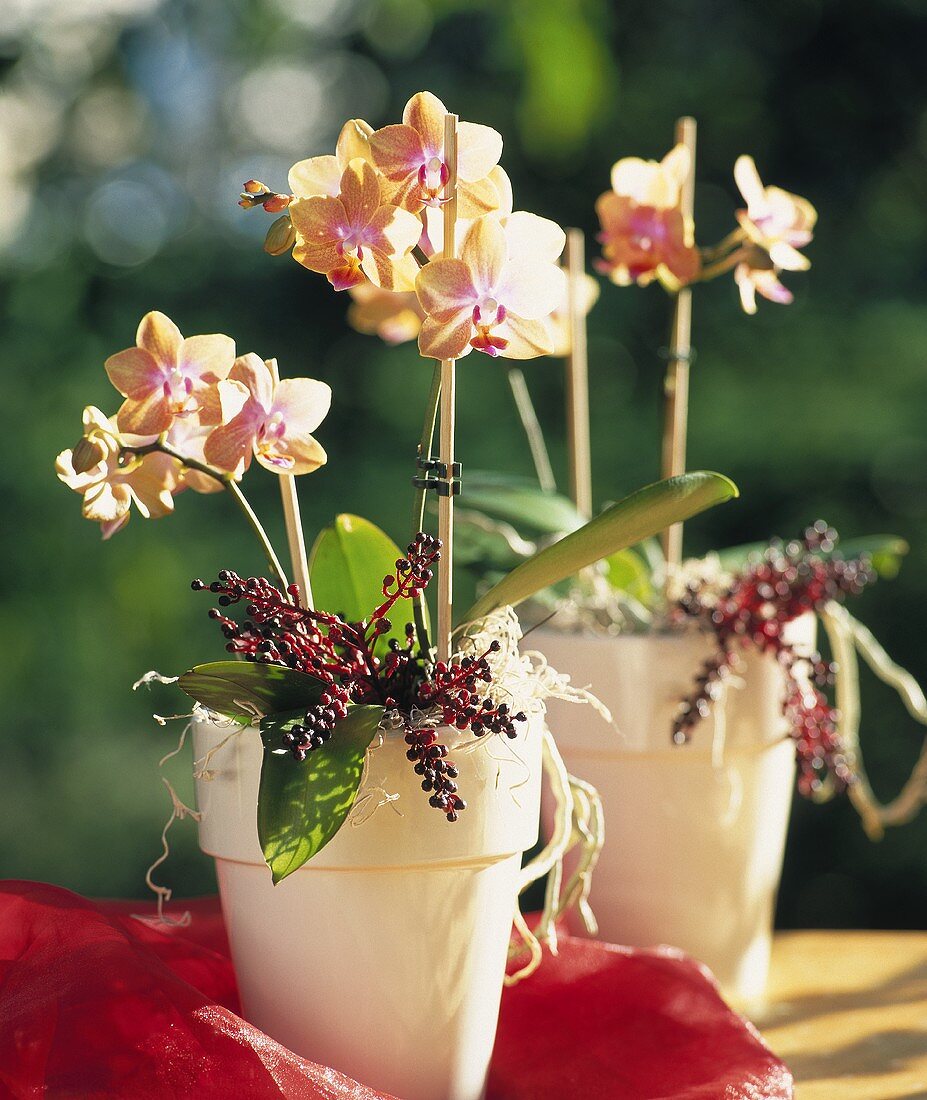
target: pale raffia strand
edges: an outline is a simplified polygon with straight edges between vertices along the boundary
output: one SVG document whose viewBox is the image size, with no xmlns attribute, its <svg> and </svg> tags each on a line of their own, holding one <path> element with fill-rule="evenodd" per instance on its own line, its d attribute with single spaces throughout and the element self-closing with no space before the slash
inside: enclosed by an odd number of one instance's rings
<svg viewBox="0 0 927 1100">
<path fill-rule="evenodd" d="M 589 882 L 604 839 L 602 805 L 593 787 L 569 775 L 552 735 L 544 726 L 541 761 L 549 779 L 556 806 L 551 838 L 539 854 L 521 870 L 519 896 L 532 884 L 548 874 L 544 906 L 536 931 L 532 931 L 516 906 L 514 922 L 522 942 L 509 953 L 516 956 L 526 949 L 530 955 L 526 964 L 505 979 L 510 986 L 534 973 L 541 961 L 543 943 L 555 954 L 557 949 L 556 922 L 575 901 L 587 928 L 595 928 L 595 921 L 588 904 Z M 512 607 L 496 610 L 480 622 L 464 626 L 458 648 L 461 655 L 478 655 L 487 651 L 492 640 L 500 643 L 499 651 L 488 655 L 493 677 L 492 691 L 495 701 L 506 700 L 515 710 L 523 710 L 529 718 L 543 717 L 546 700 L 553 698 L 592 705 L 610 724 L 612 718 L 606 707 L 587 690 L 573 686 L 568 677 L 554 670 L 541 653 L 518 650 L 523 631 Z M 563 887 L 563 860 L 575 848 L 579 849 L 579 866 Z"/>
<path fill-rule="evenodd" d="M 927 801 L 927 737 L 910 776 L 897 796 L 889 803 L 881 803 L 872 789 L 864 768 L 859 743 L 860 707 L 857 652 L 882 681 L 896 690 L 911 716 L 922 725 L 927 726 L 927 700 L 913 676 L 893 661 L 868 629 L 851 616 L 842 605 L 830 601 L 820 613 L 837 666 L 837 704 L 840 715 L 838 727 L 856 780 L 849 787 L 848 794 L 861 819 L 865 831 L 871 839 L 881 839 L 887 827 L 902 825 L 912 820 Z"/>
</svg>

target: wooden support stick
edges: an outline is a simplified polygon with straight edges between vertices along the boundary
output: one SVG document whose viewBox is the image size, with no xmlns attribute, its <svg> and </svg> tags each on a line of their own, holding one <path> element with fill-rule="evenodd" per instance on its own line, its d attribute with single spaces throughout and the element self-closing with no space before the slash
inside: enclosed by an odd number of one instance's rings
<svg viewBox="0 0 927 1100">
<path fill-rule="evenodd" d="M 567 231 L 566 260 L 570 346 L 567 361 L 566 389 L 567 411 L 567 431 L 570 466 L 570 479 L 571 495 L 578 511 L 584 518 L 590 518 L 592 512 L 591 457 L 586 324 L 586 314 L 582 307 L 582 286 L 585 273 L 585 259 L 584 236 L 581 230 L 573 228 Z"/>
<path fill-rule="evenodd" d="M 453 496 L 449 493 L 438 497 L 439 523 L 439 537 L 443 544 L 438 569 L 437 637 L 436 642 L 438 660 L 447 661 L 450 655 L 453 612 Z M 444 143 L 444 160 L 449 173 L 445 188 L 443 258 L 455 258 L 455 237 L 457 214 L 457 115 L 447 114 L 445 118 Z M 454 457 L 455 411 L 455 359 L 442 360 L 441 370 L 439 460 L 447 467 L 449 489 Z"/>
<path fill-rule="evenodd" d="M 668 354 L 668 363 L 664 386 L 664 420 L 662 458 L 662 477 L 670 477 L 685 473 L 691 340 L 692 299 L 690 287 L 683 287 L 677 292 L 674 304 Z M 690 155 L 689 173 L 683 185 L 681 197 L 681 210 L 687 225 L 691 225 L 694 211 L 695 164 L 696 148 L 696 121 L 690 117 L 682 117 L 676 122 L 675 143 L 685 145 Z M 683 526 L 680 522 L 665 530 L 662 537 L 664 553 L 668 568 L 678 567 L 682 559 Z"/>
<path fill-rule="evenodd" d="M 313 605 L 306 550 L 302 525 L 295 477 L 290 474 L 278 474 L 293 579 L 298 586 L 302 606 L 311 609 Z M 279 373 L 276 358 L 270 361 L 275 387 L 279 382 Z"/>
</svg>

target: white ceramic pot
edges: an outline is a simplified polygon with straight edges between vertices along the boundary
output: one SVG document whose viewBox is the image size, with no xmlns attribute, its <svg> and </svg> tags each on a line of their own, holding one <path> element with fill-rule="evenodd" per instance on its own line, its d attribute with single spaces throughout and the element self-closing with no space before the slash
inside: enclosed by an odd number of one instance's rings
<svg viewBox="0 0 927 1100">
<path fill-rule="evenodd" d="M 401 733 L 387 733 L 381 745 L 369 749 L 366 772 L 352 813 L 326 848 L 274 888 L 257 840 L 256 809 L 262 751 L 259 733 L 252 727 L 229 740 L 208 762 L 209 777 L 197 778 L 200 847 L 215 859 L 222 903 L 244 1014 L 251 1022 L 295 1052 L 404 1100 L 477 1100 L 483 1093 L 494 1038 L 523 852 L 535 844 L 539 829 L 542 723 L 539 718 L 505 745 L 490 736 L 472 746 L 472 736 L 442 729 L 460 773 L 459 786 L 468 807 L 453 824 L 430 806 L 408 759 Z M 199 721 L 194 729 L 196 761 L 229 737 L 229 728 Z M 400 796 L 373 810 L 385 794 Z"/>
<path fill-rule="evenodd" d="M 744 673 L 695 730 L 689 745 L 672 744 L 672 721 L 681 699 L 690 693 L 702 662 L 713 650 L 709 639 L 702 634 L 593 637 L 538 629 L 529 641 L 578 686 L 588 686 L 612 712 L 614 727 L 589 707 L 576 708 L 550 700 L 547 720 L 569 770 L 593 783 L 603 799 L 606 843 L 594 875 L 590 900 L 599 923 L 599 936 L 607 941 L 643 947 L 669 943 L 708 965 L 731 1000 L 745 1006 L 762 999 L 768 974 L 773 918 L 795 777 L 794 747 L 781 712 L 785 683 L 775 659 L 746 652 Z M 809 615 L 791 624 L 789 639 L 814 645 L 816 620 Z M 544 819 L 551 820 L 550 798 L 545 796 Z"/>
</svg>

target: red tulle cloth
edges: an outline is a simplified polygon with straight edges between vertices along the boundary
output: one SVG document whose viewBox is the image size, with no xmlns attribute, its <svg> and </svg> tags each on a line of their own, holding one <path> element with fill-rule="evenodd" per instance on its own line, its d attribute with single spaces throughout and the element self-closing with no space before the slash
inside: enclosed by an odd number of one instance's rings
<svg viewBox="0 0 927 1100">
<path fill-rule="evenodd" d="M 209 897 L 173 907 L 192 915 L 185 928 L 136 918 L 153 908 L 137 902 L 94 902 L 55 886 L 25 882 L 0 883 L 0 1096 L 18 1098 L 112 1098 L 189 1100 L 272 1098 L 299 1100 L 383 1100 L 383 1094 L 291 1053 L 241 1018 L 219 901 Z M 536 975 L 505 992 L 487 1100 L 776 1100 L 793 1096 L 791 1075 L 763 1044 L 755 1030 L 727 1008 L 702 968 L 670 951 L 639 951 L 565 937 L 557 958 L 547 956 Z"/>
</svg>

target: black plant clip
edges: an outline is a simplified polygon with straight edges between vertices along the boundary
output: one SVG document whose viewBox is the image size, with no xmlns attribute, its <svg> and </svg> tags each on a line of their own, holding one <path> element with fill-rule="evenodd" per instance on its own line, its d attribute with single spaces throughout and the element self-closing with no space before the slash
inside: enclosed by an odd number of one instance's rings
<svg viewBox="0 0 927 1100">
<path fill-rule="evenodd" d="M 462 463 L 454 462 L 449 465 L 435 458 L 419 458 L 416 463 L 426 476 L 419 476 L 412 479 L 412 483 L 415 488 L 426 491 L 434 490 L 438 496 L 448 497 L 459 495 L 461 491 L 461 485 Z"/>
</svg>

